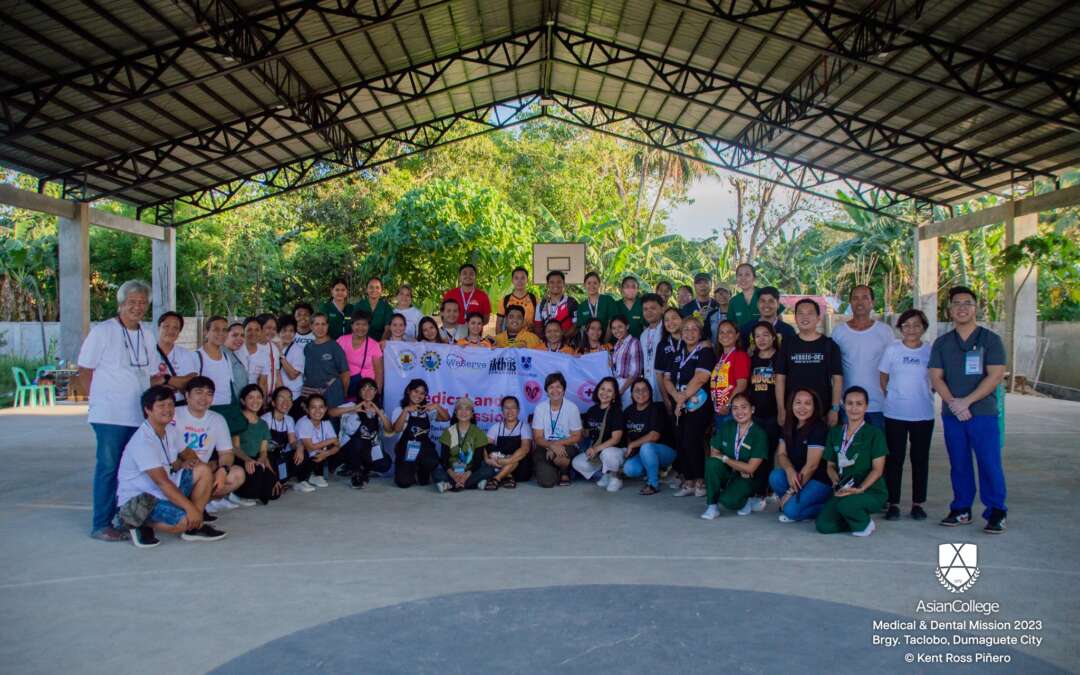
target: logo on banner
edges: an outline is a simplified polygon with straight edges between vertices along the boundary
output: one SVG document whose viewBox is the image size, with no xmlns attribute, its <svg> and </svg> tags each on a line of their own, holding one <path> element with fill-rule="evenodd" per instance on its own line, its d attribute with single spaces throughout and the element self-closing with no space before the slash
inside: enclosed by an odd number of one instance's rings
<svg viewBox="0 0 1080 675">
<path fill-rule="evenodd" d="M 938 565 L 935 571 L 935 575 L 941 584 L 952 593 L 961 593 L 971 588 L 979 577 L 980 572 L 977 566 L 977 545 L 969 543 L 947 543 L 939 545 L 938 558 Z"/>
<path fill-rule="evenodd" d="M 577 392 L 579 399 L 587 401 L 592 400 L 593 392 L 596 386 L 595 382 L 591 380 L 587 380 L 578 387 Z"/>
<path fill-rule="evenodd" d="M 520 356 L 520 361 L 522 371 L 529 371 L 532 367 L 532 356 Z"/>
<path fill-rule="evenodd" d="M 488 370 L 488 361 L 472 361 L 468 360 L 463 356 L 459 354 L 449 354 L 445 359 L 445 363 L 448 368 L 455 369 Z"/>
<path fill-rule="evenodd" d="M 536 403 L 540 400 L 542 389 L 540 383 L 534 380 L 528 380 L 524 386 L 524 392 L 527 399 L 530 403 Z"/>
<path fill-rule="evenodd" d="M 490 360 L 488 372 L 492 375 L 505 373 L 508 374 L 513 374 L 517 372 L 517 363 L 516 359 L 500 356 Z"/>
<path fill-rule="evenodd" d="M 429 372 L 434 372 L 439 369 L 441 362 L 441 357 L 436 351 L 427 351 L 422 354 L 420 358 L 420 364 L 423 369 Z"/>
<path fill-rule="evenodd" d="M 410 350 L 404 350 L 399 354 L 398 359 L 399 365 L 403 371 L 410 371 L 415 367 L 417 358 L 416 354 Z"/>
</svg>

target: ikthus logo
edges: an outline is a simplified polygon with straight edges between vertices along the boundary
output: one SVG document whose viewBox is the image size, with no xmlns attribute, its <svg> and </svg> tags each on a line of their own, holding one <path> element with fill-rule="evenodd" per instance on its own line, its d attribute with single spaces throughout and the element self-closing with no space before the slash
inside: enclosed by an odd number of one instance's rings
<svg viewBox="0 0 1080 675">
<path fill-rule="evenodd" d="M 938 556 L 938 564 L 935 573 L 940 583 L 952 593 L 961 593 L 971 588 L 979 577 L 980 572 L 977 566 L 977 545 L 969 543 L 946 543 L 939 545 Z"/>
</svg>

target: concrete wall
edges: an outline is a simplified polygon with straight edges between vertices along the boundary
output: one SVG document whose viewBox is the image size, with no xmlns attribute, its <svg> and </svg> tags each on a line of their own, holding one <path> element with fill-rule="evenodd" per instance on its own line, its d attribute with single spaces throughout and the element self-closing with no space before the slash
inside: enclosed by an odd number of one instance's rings
<svg viewBox="0 0 1080 675">
<path fill-rule="evenodd" d="M 16 355 L 28 358 L 42 358 L 41 330 L 37 322 L 0 322 L 0 342 L 7 342 L 0 349 L 0 355 Z M 194 317 L 185 317 L 185 324 L 178 341 L 179 345 L 192 349 L 196 347 L 196 326 Z M 45 322 L 46 345 L 55 355 L 60 335 L 60 322 Z M 153 333 L 155 328 L 151 322 L 144 322 L 144 326 Z M 99 322 L 91 322 L 92 326 Z"/>
</svg>

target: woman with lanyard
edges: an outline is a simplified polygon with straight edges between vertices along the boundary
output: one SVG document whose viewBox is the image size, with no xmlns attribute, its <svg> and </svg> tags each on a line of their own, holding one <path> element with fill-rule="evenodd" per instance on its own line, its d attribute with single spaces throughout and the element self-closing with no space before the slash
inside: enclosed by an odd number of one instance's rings
<svg viewBox="0 0 1080 675">
<path fill-rule="evenodd" d="M 701 341 L 702 328 L 700 320 L 695 317 L 686 317 L 682 325 L 682 345 L 664 376 L 664 386 L 672 401 L 676 433 L 677 468 L 682 477 L 681 487 L 674 495 L 679 497 L 694 496 L 707 496 L 704 478 L 705 448 L 707 433 L 712 421 L 713 412 L 710 406 L 707 384 L 716 360 L 712 347 Z"/>
<path fill-rule="evenodd" d="M 730 403 L 735 395 L 746 390 L 750 372 L 750 358 L 741 348 L 738 329 L 732 321 L 724 320 L 717 325 L 717 361 L 710 377 L 710 388 L 715 416 L 714 429 L 719 429 L 725 421 L 731 418 Z"/>
<path fill-rule="evenodd" d="M 663 401 L 669 413 L 673 412 L 674 404 L 663 384 L 663 374 L 669 371 L 674 357 L 682 348 L 682 339 L 681 335 L 683 320 L 678 308 L 669 307 L 664 310 L 662 318 L 664 333 L 656 352 L 654 365 L 662 392 Z"/>
<path fill-rule="evenodd" d="M 781 433 L 777 418 L 778 408 L 776 396 L 776 362 L 778 358 L 777 335 L 771 322 L 761 320 L 751 329 L 750 369 L 749 384 L 746 390 L 754 406 L 754 421 L 765 431 L 769 441 L 769 454 L 760 470 L 755 473 L 755 499 L 766 499 L 769 491 L 769 480 Z"/>
<path fill-rule="evenodd" d="M 151 371 L 160 379 L 161 383 L 177 392 L 175 397 L 178 405 L 184 405 L 183 389 L 189 380 L 196 375 L 197 363 L 194 354 L 185 348 L 175 344 L 184 324 L 183 317 L 175 312 L 170 311 L 162 314 L 157 320 L 158 336 L 155 352 L 150 358 L 156 361 L 156 366 L 151 366 Z"/>
<path fill-rule="evenodd" d="M 578 451 L 578 445 L 582 437 L 582 425 L 580 412 L 575 404 L 565 399 L 566 381 L 562 373 L 556 372 L 545 377 L 544 388 L 548 398 L 538 404 L 534 410 L 532 423 L 534 447 L 532 452 L 536 482 L 540 487 L 551 488 L 557 484 L 562 487 L 570 485 L 571 462 Z"/>
<path fill-rule="evenodd" d="M 337 342 L 344 352 L 349 366 L 350 380 L 346 398 L 350 400 L 356 400 L 361 379 L 366 378 L 374 379 L 381 390 L 383 371 L 382 351 L 377 341 L 369 336 L 370 317 L 365 311 L 360 311 L 352 318 L 352 333 L 339 338 Z"/>
<path fill-rule="evenodd" d="M 468 489 L 485 489 L 488 480 L 496 474 L 496 470 L 486 462 L 490 447 L 487 436 L 476 424 L 473 402 L 465 395 L 457 399 L 454 409 L 454 422 L 440 436 L 440 456 L 442 463 L 434 468 L 432 477 L 438 492 L 458 492 Z"/>
<path fill-rule="evenodd" d="M 876 527 L 871 515 L 884 507 L 888 494 L 883 475 L 888 451 L 884 433 L 876 427 L 864 422 L 869 399 L 867 391 L 857 385 L 846 390 L 843 399 L 847 421 L 844 425 L 833 427 L 828 435 L 823 456 L 828 463 L 828 476 L 833 485 L 833 494 L 824 506 L 815 521 L 818 532 L 825 534 L 847 532 L 860 537 L 870 536 Z"/>
<path fill-rule="evenodd" d="M 331 458 L 339 453 L 340 445 L 338 437 L 331 424 L 326 418 L 328 407 L 326 399 L 319 393 L 308 395 L 307 402 L 308 414 L 296 423 L 296 434 L 304 449 L 303 461 L 298 465 L 296 489 L 301 492 L 311 492 L 318 488 L 325 488 L 329 486 L 323 474 Z"/>
<path fill-rule="evenodd" d="M 339 278 L 331 283 L 331 298 L 319 307 L 319 313 L 326 314 L 328 325 L 328 334 L 331 339 L 335 340 L 345 334 L 351 321 L 354 308 L 348 301 L 349 288 L 345 279 Z"/>
<path fill-rule="evenodd" d="M 554 353 L 562 353 L 575 356 L 575 352 L 571 346 L 566 344 L 564 334 L 562 323 L 557 319 L 553 319 L 548 320 L 544 326 L 544 335 L 545 341 L 543 346 L 536 348 Z"/>
<path fill-rule="evenodd" d="M 502 420 L 488 429 L 487 434 L 492 447 L 485 460 L 489 466 L 493 467 L 497 472 L 485 487 L 486 490 L 507 489 L 515 489 L 518 481 L 526 482 L 532 478 L 532 464 L 529 458 L 532 442 L 532 432 L 527 423 L 520 419 L 520 404 L 516 396 L 506 396 L 501 400 Z"/>
<path fill-rule="evenodd" d="M 343 414 L 341 422 L 341 436 L 344 452 L 350 468 L 350 486 L 355 489 L 362 489 L 368 485 L 371 473 L 384 473 L 390 470 L 393 461 L 382 450 L 382 429 L 393 427 L 389 419 L 378 405 L 376 399 L 378 393 L 375 381 L 365 377 L 359 384 L 359 398 L 356 406 Z"/>
<path fill-rule="evenodd" d="M 596 319 L 600 321 L 602 330 L 602 340 L 608 336 L 607 332 L 610 320 L 614 316 L 616 309 L 616 301 L 608 295 L 601 293 L 601 281 L 599 275 L 595 272 L 588 272 L 583 280 L 587 295 L 583 302 L 578 304 L 575 323 L 579 326 L 585 326 L 589 320 Z"/>
<path fill-rule="evenodd" d="M 622 488 L 622 482 L 618 475 L 625 458 L 625 448 L 620 445 L 624 434 L 621 405 L 617 397 L 618 383 L 613 377 L 604 377 L 594 388 L 592 397 L 594 404 L 586 412 L 582 419 L 585 434 L 580 445 L 580 452 L 572 460 L 572 467 L 588 481 L 598 476 L 597 486 L 615 492 Z"/>
<path fill-rule="evenodd" d="M 303 462 L 303 448 L 296 435 L 294 418 L 289 415 L 293 404 L 293 396 L 288 386 L 282 386 L 272 392 L 270 410 L 260 417 L 269 428 L 271 440 L 269 455 L 280 482 L 290 478 L 295 478 L 296 473 L 295 467 Z"/>
<path fill-rule="evenodd" d="M 431 317 L 424 316 L 419 322 L 417 330 L 418 338 L 418 342 L 424 342 L 442 344 L 443 340 L 440 334 L 440 329 L 436 321 Z"/>
<path fill-rule="evenodd" d="M 660 488 L 660 471 L 672 463 L 676 457 L 665 407 L 660 403 L 654 402 L 651 384 L 643 378 L 638 378 L 631 388 L 633 402 L 623 410 L 626 446 L 625 459 L 622 471 L 626 477 L 634 478 L 645 475 L 647 481 L 638 494 L 647 496 L 657 494 Z"/>
<path fill-rule="evenodd" d="M 483 316 L 477 312 L 471 312 L 468 316 L 466 321 L 467 333 L 465 337 L 457 341 L 458 346 L 469 348 L 492 348 L 490 340 L 484 338 L 483 333 L 485 324 Z"/>
<path fill-rule="evenodd" d="M 612 372 L 618 383 L 618 402 L 621 408 L 631 404 L 630 387 L 633 381 L 643 373 L 643 355 L 641 345 L 638 339 L 631 335 L 629 329 L 629 321 L 622 314 L 614 316 L 609 325 L 609 330 L 615 342 L 611 356 Z"/>
<path fill-rule="evenodd" d="M 446 421 L 450 419 L 448 411 L 440 405 L 428 402 L 428 386 L 422 379 L 413 379 L 407 385 L 400 403 L 391 416 L 394 425 L 386 431 L 400 435 L 395 448 L 394 467 L 395 471 L 394 482 L 399 488 L 408 488 L 414 485 L 430 485 L 433 471 L 440 465 L 440 458 L 431 435 L 432 426 L 435 421 Z"/>
<path fill-rule="evenodd" d="M 602 321 L 597 318 L 589 319 L 583 324 L 584 328 L 580 333 L 579 345 L 577 350 L 577 354 L 582 355 L 599 352 L 609 352 L 611 348 L 610 344 L 604 342 L 604 326 Z"/>
<path fill-rule="evenodd" d="M 822 458 L 828 432 L 824 419 L 824 411 L 819 398 L 814 390 L 805 387 L 795 390 L 792 400 L 792 414 L 785 421 L 776 454 L 777 467 L 769 474 L 769 482 L 776 495 L 780 495 L 780 509 L 779 522 L 786 523 L 815 518 L 831 495 L 832 491 L 826 465 Z"/>
<path fill-rule="evenodd" d="M 706 461 L 707 508 L 700 518 L 712 521 L 719 516 L 719 504 L 741 516 L 749 515 L 753 510 L 750 498 L 754 489 L 753 476 L 759 469 L 767 454 L 767 438 L 763 430 L 754 423 L 752 402 L 746 393 L 740 391 L 731 400 L 732 418 L 725 421 L 713 435 L 710 445 L 710 455 Z"/>
</svg>

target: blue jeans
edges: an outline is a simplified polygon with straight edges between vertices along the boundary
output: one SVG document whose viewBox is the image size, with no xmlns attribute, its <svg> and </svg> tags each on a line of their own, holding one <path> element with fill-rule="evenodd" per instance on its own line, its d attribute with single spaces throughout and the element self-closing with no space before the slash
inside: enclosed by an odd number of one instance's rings
<svg viewBox="0 0 1080 675">
<path fill-rule="evenodd" d="M 644 472 L 648 484 L 655 488 L 659 486 L 659 473 L 661 468 L 670 465 L 674 461 L 676 454 L 675 450 L 667 445 L 653 442 L 646 443 L 639 448 L 639 453 L 624 462 L 622 470 L 625 476 L 633 478 L 640 477 Z"/>
<path fill-rule="evenodd" d="M 833 493 L 830 487 L 816 480 L 809 480 L 798 493 L 789 498 L 782 508 L 783 513 L 789 518 L 796 521 L 812 519 L 816 517 Z M 776 467 L 769 475 L 769 482 L 773 491 L 778 497 L 782 497 L 790 487 L 785 470 Z"/>
<path fill-rule="evenodd" d="M 864 416 L 866 422 L 885 432 L 885 418 L 884 413 L 879 411 L 880 412 L 866 412 Z M 842 406 L 839 412 L 839 424 L 845 424 L 847 420 L 846 412 Z"/>
<path fill-rule="evenodd" d="M 117 510 L 118 469 L 122 453 L 126 445 L 138 428 L 111 424 L 91 423 L 96 439 L 96 461 L 93 485 L 93 504 L 92 531 L 95 532 L 111 525 Z"/>
<path fill-rule="evenodd" d="M 979 496 L 985 507 L 983 517 L 988 518 L 991 508 L 1006 512 L 1006 487 L 1001 452 L 1001 437 L 997 415 L 977 415 L 965 422 L 960 422 L 954 415 L 942 415 L 944 436 L 951 467 L 950 473 L 954 496 L 950 510 L 970 510 L 974 501 L 976 490 L 972 453 L 978 465 L 979 485 Z"/>
<path fill-rule="evenodd" d="M 185 510 L 179 506 L 165 499 L 159 499 L 156 504 L 148 519 L 149 522 L 160 523 L 171 526 L 177 525 L 187 515 Z M 193 474 L 191 469 L 184 469 L 181 475 L 181 479 L 178 488 L 185 497 L 190 497 L 193 489 Z"/>
</svg>

